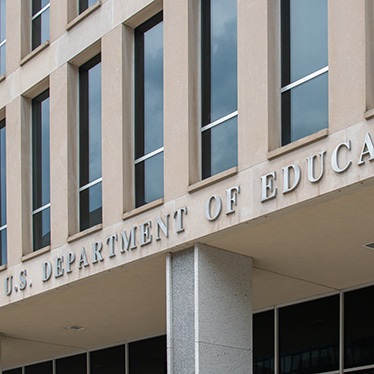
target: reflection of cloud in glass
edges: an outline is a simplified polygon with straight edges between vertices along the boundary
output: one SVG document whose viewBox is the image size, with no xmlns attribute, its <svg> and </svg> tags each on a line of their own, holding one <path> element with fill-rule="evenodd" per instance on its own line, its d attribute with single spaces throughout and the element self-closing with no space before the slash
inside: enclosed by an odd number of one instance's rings
<svg viewBox="0 0 374 374">
<path fill-rule="evenodd" d="M 6 10 L 5 6 L 6 4 L 6 0 L 0 0 L 0 38 L 0 42 L 6 39 Z"/>
<path fill-rule="evenodd" d="M 41 170 L 37 171 L 41 174 L 41 186 L 38 187 L 41 188 L 41 206 L 50 203 L 50 112 L 49 97 L 41 103 L 41 166 Z"/>
<path fill-rule="evenodd" d="M 237 117 L 235 117 L 211 129 L 211 174 L 216 174 L 237 165 Z"/>
<path fill-rule="evenodd" d="M 144 122 L 144 148 L 146 154 L 163 146 L 163 23 L 161 22 L 149 30 L 144 35 Z"/>
<path fill-rule="evenodd" d="M 164 193 L 164 183 L 163 179 L 164 175 L 163 165 L 164 167 L 163 158 L 163 153 L 160 153 L 144 161 L 145 165 L 144 194 L 144 199 L 146 203 L 153 201 L 162 197 Z"/>
<path fill-rule="evenodd" d="M 88 93 L 89 97 L 89 182 L 97 179 L 101 177 L 101 64 L 99 63 L 89 70 L 89 89 Z"/>
<path fill-rule="evenodd" d="M 3 264 L 7 263 L 7 230 L 5 229 L 0 232 L 1 251 L 1 264 Z"/>
<path fill-rule="evenodd" d="M 44 43 L 45 41 L 50 39 L 50 9 L 48 8 L 42 13 L 41 18 L 41 39 L 40 44 Z"/>
<path fill-rule="evenodd" d="M 328 127 L 328 74 L 326 73 L 318 77 L 295 88 L 291 92 L 291 141 L 293 141 L 320 130 Z"/>
<path fill-rule="evenodd" d="M 291 82 L 301 78 L 328 65 L 328 49 L 327 45 L 328 41 L 327 34 L 327 0 L 290 0 L 290 28 L 291 38 L 290 42 L 291 72 Z"/>
<path fill-rule="evenodd" d="M 102 206 L 102 183 L 99 183 L 89 188 L 88 192 L 89 196 L 89 208 L 88 206 L 89 213 L 93 212 L 101 208 Z"/>
<path fill-rule="evenodd" d="M 237 24 L 236 1 L 216 0 L 211 2 L 211 122 L 232 112 L 237 110 Z"/>
</svg>

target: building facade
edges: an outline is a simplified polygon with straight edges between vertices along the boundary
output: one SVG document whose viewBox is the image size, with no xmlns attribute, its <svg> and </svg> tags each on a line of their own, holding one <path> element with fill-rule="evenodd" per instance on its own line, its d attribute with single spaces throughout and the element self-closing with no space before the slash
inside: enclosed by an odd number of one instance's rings
<svg viewBox="0 0 374 374">
<path fill-rule="evenodd" d="M 0 303 L 1 371 L 9 374 L 80 373 L 216 373 L 374 373 L 374 128 L 374 3 L 367 0 L 0 0 Z"/>
</svg>

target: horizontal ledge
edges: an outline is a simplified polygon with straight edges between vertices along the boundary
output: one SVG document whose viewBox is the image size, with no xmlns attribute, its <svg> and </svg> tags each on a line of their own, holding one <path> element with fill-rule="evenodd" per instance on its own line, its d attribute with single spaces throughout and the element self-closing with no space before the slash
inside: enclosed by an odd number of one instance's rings
<svg viewBox="0 0 374 374">
<path fill-rule="evenodd" d="M 76 17 L 70 22 L 67 24 L 66 29 L 68 31 L 75 27 L 78 24 L 101 6 L 101 0 L 99 0 Z"/>
<path fill-rule="evenodd" d="M 32 59 L 37 55 L 40 53 L 50 45 L 50 41 L 48 40 L 47 40 L 42 44 L 37 47 L 37 48 L 32 51 L 22 59 L 21 58 L 20 65 L 21 66 L 22 66 Z"/>
<path fill-rule="evenodd" d="M 236 166 L 215 175 L 193 184 L 188 187 L 187 189 L 188 193 L 191 193 L 204 188 L 220 181 L 230 177 L 238 173 L 238 167 Z"/>
<path fill-rule="evenodd" d="M 330 134 L 328 129 L 323 129 L 311 135 L 305 137 L 293 142 L 274 150 L 268 152 L 268 156 L 267 157 L 268 159 L 272 159 L 280 156 L 295 150 L 309 144 L 313 143 L 326 137 Z"/>
<path fill-rule="evenodd" d="M 87 229 L 72 235 L 67 238 L 67 242 L 70 243 L 77 240 L 87 236 L 102 229 L 103 225 L 101 223 Z"/>
<path fill-rule="evenodd" d="M 164 198 L 160 198 L 142 206 L 134 209 L 128 212 L 127 212 L 122 215 L 122 219 L 125 220 L 132 217 L 142 213 L 150 210 L 163 204 L 164 202 Z"/>
<path fill-rule="evenodd" d="M 51 250 L 51 246 L 49 245 L 47 246 L 35 251 L 23 256 L 22 255 L 21 261 L 24 262 L 30 260 L 34 258 L 42 255 L 50 251 Z"/>
<path fill-rule="evenodd" d="M 364 114 L 364 118 L 366 119 L 370 119 L 374 117 L 374 108 L 367 110 Z"/>
</svg>

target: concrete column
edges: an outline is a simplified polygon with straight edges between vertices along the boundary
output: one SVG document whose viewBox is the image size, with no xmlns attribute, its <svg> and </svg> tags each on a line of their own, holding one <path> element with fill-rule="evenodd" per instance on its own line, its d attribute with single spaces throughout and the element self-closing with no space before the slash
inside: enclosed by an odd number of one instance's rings
<svg viewBox="0 0 374 374">
<path fill-rule="evenodd" d="M 55 248 L 64 244 L 68 236 L 74 234 L 78 231 L 78 209 L 77 205 L 78 197 L 78 156 L 77 103 L 77 79 L 78 77 L 77 68 L 69 64 L 65 64 L 50 75 L 50 134 L 51 190 L 51 247 Z"/>
<path fill-rule="evenodd" d="M 365 1 L 348 0 L 344 1 L 334 0 L 328 1 L 328 44 L 329 52 L 328 56 L 329 70 L 329 129 L 331 133 L 345 128 L 351 125 L 362 121 L 366 106 L 365 93 L 365 63 L 366 59 L 365 52 Z"/>
<path fill-rule="evenodd" d="M 164 0 L 163 14 L 164 18 L 164 143 L 164 196 L 166 201 L 183 194 L 188 186 L 200 180 L 199 166 L 200 162 L 199 150 L 200 144 L 199 138 L 198 93 L 198 56 L 199 46 L 198 42 L 199 18 L 199 1 L 186 1 Z"/>
<path fill-rule="evenodd" d="M 167 261 L 167 326 L 168 374 L 179 374 L 192 373 L 237 374 L 252 373 L 252 314 L 251 305 L 252 301 L 251 290 L 252 268 L 252 259 L 247 257 L 203 245 L 198 244 L 193 248 L 169 255 Z"/>
<path fill-rule="evenodd" d="M 102 148 L 103 204 L 103 225 L 108 226 L 117 222 L 121 221 L 123 212 L 133 209 L 133 154 L 132 142 L 133 138 L 133 102 L 132 97 L 133 91 L 132 82 L 133 78 L 132 69 L 133 32 L 121 24 L 102 38 Z"/>
<path fill-rule="evenodd" d="M 72 1 L 60 0 L 50 0 L 50 19 L 51 23 L 50 34 L 50 39 L 51 43 L 56 40 L 66 32 L 66 26 L 68 22 L 68 7 Z"/>
<path fill-rule="evenodd" d="M 21 0 L 15 0 L 11 1 L 6 1 L 6 14 L 7 20 L 13 20 L 10 22 L 6 22 L 6 40 L 7 38 L 6 47 L 6 75 L 10 76 L 9 75 L 13 72 L 19 68 L 19 62 L 21 59 L 21 47 L 22 43 L 23 31 L 21 9 Z"/>
<path fill-rule="evenodd" d="M 31 151 L 30 147 L 31 143 L 30 117 L 31 109 L 29 100 L 20 96 L 7 105 L 6 112 L 6 134 L 7 138 L 6 142 L 7 166 L 7 201 L 12 203 L 7 208 L 7 215 L 8 265 L 11 266 L 18 264 L 23 254 L 31 253 L 31 214 L 32 210 L 31 203 Z"/>
</svg>

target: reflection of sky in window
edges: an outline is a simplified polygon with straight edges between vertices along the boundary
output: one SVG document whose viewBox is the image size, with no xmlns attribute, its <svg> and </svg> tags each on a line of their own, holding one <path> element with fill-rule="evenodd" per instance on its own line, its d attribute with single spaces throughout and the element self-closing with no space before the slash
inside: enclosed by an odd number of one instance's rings
<svg viewBox="0 0 374 374">
<path fill-rule="evenodd" d="M 211 122 L 237 110 L 237 16 L 236 1 L 220 0 L 212 0 L 211 3 Z"/>
<path fill-rule="evenodd" d="M 207 131 L 203 132 L 203 142 L 206 135 L 210 130 L 210 148 L 211 176 L 237 165 L 237 117 L 235 117 L 223 123 L 218 125 Z"/>
<path fill-rule="evenodd" d="M 33 0 L 32 3 L 32 12 L 33 16 L 35 14 L 43 8 L 50 3 L 50 0 Z"/>
<path fill-rule="evenodd" d="M 37 171 L 41 174 L 41 186 L 38 187 L 41 188 L 41 199 L 42 197 L 41 206 L 50 203 L 50 112 L 49 97 L 41 103 L 41 166 L 41 170 Z"/>
<path fill-rule="evenodd" d="M 6 264 L 7 262 L 7 229 L 5 229 L 0 232 L 1 251 L 1 264 Z"/>
<path fill-rule="evenodd" d="M 291 141 L 294 141 L 315 132 L 328 127 L 328 74 L 326 73 L 305 83 L 291 90 Z"/>
<path fill-rule="evenodd" d="M 6 15 L 5 8 L 6 0 L 0 0 L 0 42 L 1 42 L 6 39 Z"/>
<path fill-rule="evenodd" d="M 33 216 L 33 249 L 34 251 L 44 247 L 50 244 L 50 208 L 47 208 L 38 213 Z"/>
<path fill-rule="evenodd" d="M 6 225 L 6 130 L 5 126 L 0 129 L 0 184 L 0 189 L 1 187 L 0 195 L 1 209 L 0 226 Z"/>
<path fill-rule="evenodd" d="M 150 152 L 163 146 L 163 23 L 161 22 L 144 33 L 144 120 L 144 150 L 145 154 Z"/>
<path fill-rule="evenodd" d="M 96 211 L 102 207 L 102 183 L 98 183 L 90 188 L 88 191 L 89 197 L 89 204 L 88 209 L 89 213 L 92 213 Z M 83 193 L 87 193 L 87 191 L 83 191 Z"/>
<path fill-rule="evenodd" d="M 290 42 L 291 78 L 292 82 L 316 71 L 328 65 L 327 38 L 327 0 L 290 0 L 290 30 L 291 38 Z"/>
<path fill-rule="evenodd" d="M 88 72 L 89 77 L 88 80 L 89 110 L 89 151 L 89 183 L 101 177 L 101 169 L 102 171 L 101 162 L 101 65 L 100 63 L 92 67 Z"/>
<path fill-rule="evenodd" d="M 5 74 L 6 66 L 6 42 L 4 45 L 0 47 L 0 75 L 1 75 Z"/>
<path fill-rule="evenodd" d="M 41 44 L 43 43 L 50 38 L 50 10 L 49 8 L 43 12 L 41 16 Z"/>
<path fill-rule="evenodd" d="M 49 234 L 50 232 L 50 208 L 47 208 L 41 212 L 42 214 L 42 225 L 41 229 L 42 233 L 42 238 Z"/>
<path fill-rule="evenodd" d="M 144 174 L 144 199 L 145 203 L 153 201 L 162 197 L 164 193 L 164 180 L 163 182 L 164 172 L 163 168 L 164 166 L 164 160 L 163 153 L 160 153 L 144 161 L 145 165 L 144 166 L 145 171 Z"/>
</svg>

